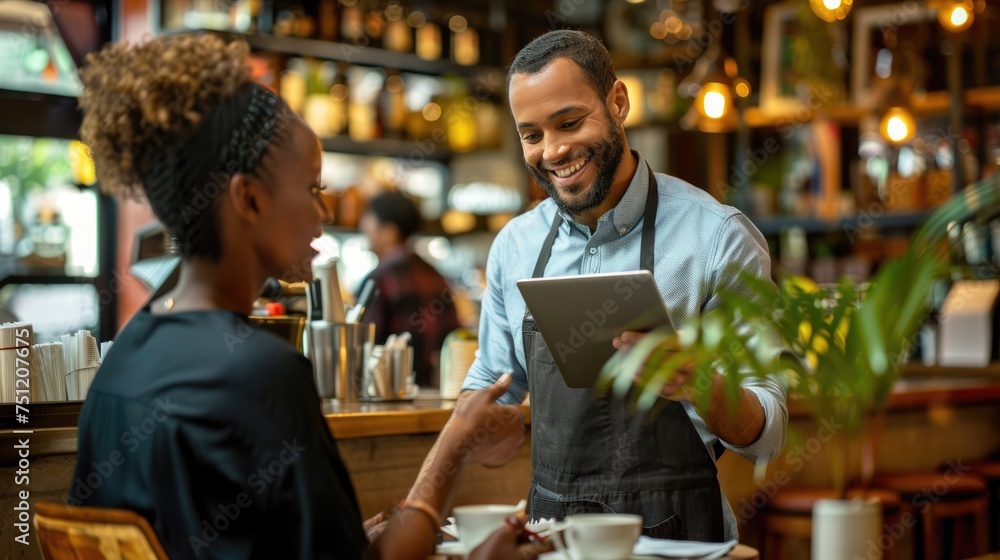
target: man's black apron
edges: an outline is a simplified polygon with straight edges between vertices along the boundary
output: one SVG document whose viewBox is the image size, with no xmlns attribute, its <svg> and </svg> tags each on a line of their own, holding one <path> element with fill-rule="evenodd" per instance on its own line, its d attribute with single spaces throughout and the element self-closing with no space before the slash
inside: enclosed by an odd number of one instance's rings
<svg viewBox="0 0 1000 560">
<path fill-rule="evenodd" d="M 562 518 L 569 514 L 610 512 L 642 514 L 645 534 L 653 537 L 705 541 L 724 541 L 722 498 L 715 464 L 680 402 L 669 402 L 655 419 L 630 414 L 627 398 L 609 395 L 596 396 L 593 390 L 568 388 L 530 314 L 526 312 L 522 327 L 531 401 L 533 482 L 529 498 L 531 518 Z M 651 170 L 641 240 L 641 268 L 654 271 L 654 234 L 658 195 L 656 179 Z M 562 218 L 558 211 L 536 262 L 533 277 L 543 277 Z"/>
</svg>

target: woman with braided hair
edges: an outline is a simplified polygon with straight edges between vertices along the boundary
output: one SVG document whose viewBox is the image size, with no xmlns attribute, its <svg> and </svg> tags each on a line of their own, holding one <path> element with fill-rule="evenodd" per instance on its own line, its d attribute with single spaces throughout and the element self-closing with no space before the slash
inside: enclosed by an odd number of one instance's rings
<svg viewBox="0 0 1000 560">
<path fill-rule="evenodd" d="M 267 277 L 311 281 L 312 241 L 321 234 L 321 224 L 330 217 L 318 197 L 322 147 L 314 133 L 274 93 L 248 80 L 247 45 L 206 34 L 163 36 L 137 45 L 115 44 L 90 57 L 80 76 L 84 85 L 82 139 L 91 147 L 102 189 L 120 196 L 144 198 L 176 241 L 183 263 L 177 288 L 138 312 L 120 333 L 91 386 L 80 415 L 77 463 L 69 495 L 70 504 L 131 509 L 148 519 L 171 558 L 423 558 L 432 552 L 441 512 L 448 510 L 460 472 L 468 462 L 498 467 L 510 460 L 525 436 L 520 410 L 510 406 L 499 416 L 485 414 L 509 386 L 509 376 L 463 402 L 439 438 L 438 452 L 416 482 L 407 505 L 368 539 L 349 477 L 320 411 L 309 362 L 278 336 L 251 328 L 246 320 L 255 297 Z M 523 557 L 515 541 L 523 520 L 512 520 L 476 552 L 483 557 Z M 473 436 L 490 435 L 486 445 L 467 445 Z"/>
</svg>

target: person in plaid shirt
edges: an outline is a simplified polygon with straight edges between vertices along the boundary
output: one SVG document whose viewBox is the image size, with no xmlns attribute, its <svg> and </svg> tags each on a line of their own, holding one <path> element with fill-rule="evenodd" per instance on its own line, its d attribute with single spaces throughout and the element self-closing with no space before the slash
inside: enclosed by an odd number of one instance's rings
<svg viewBox="0 0 1000 560">
<path fill-rule="evenodd" d="M 391 191 L 373 197 L 360 221 L 360 228 L 369 241 L 371 250 L 379 257 L 379 266 L 367 277 L 374 280 L 380 293 L 363 318 L 376 324 L 376 343 L 383 344 L 390 334 L 411 333 L 417 384 L 423 387 L 439 387 L 439 355 L 446 335 L 460 326 L 454 304 L 454 293 L 444 278 L 428 263 L 414 253 L 408 240 L 420 227 L 420 216 L 414 203 L 402 193 Z"/>
</svg>

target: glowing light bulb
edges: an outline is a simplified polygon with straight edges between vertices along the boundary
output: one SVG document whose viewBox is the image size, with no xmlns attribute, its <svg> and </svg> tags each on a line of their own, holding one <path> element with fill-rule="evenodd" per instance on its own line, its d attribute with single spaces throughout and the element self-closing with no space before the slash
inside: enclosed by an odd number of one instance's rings
<svg viewBox="0 0 1000 560">
<path fill-rule="evenodd" d="M 915 136 L 916 126 L 913 116 L 905 109 L 901 107 L 893 107 L 887 111 L 881 122 L 880 131 L 883 137 L 894 144 L 899 144 L 907 142 Z"/>
<path fill-rule="evenodd" d="M 909 133 L 909 128 L 903 119 L 897 116 L 895 116 L 890 118 L 887 126 L 888 137 L 895 142 L 899 142 L 906 138 Z"/>
<path fill-rule="evenodd" d="M 711 118 L 721 118 L 725 112 L 726 106 L 726 98 L 722 93 L 715 91 L 708 91 L 703 98 L 703 104 L 705 115 Z"/>
<path fill-rule="evenodd" d="M 950 21 L 952 25 L 957 28 L 962 26 L 969 21 L 969 13 L 964 7 L 958 6 L 951 11 Z"/>
<path fill-rule="evenodd" d="M 953 32 L 958 32 L 966 30 L 972 25 L 974 19 L 973 6 L 971 2 L 967 0 L 960 0 L 948 4 L 938 10 L 938 18 L 941 25 L 946 29 Z"/>
<path fill-rule="evenodd" d="M 809 0 L 810 7 L 814 14 L 821 19 L 828 22 L 832 22 L 845 19 L 852 8 L 853 0 Z"/>
</svg>

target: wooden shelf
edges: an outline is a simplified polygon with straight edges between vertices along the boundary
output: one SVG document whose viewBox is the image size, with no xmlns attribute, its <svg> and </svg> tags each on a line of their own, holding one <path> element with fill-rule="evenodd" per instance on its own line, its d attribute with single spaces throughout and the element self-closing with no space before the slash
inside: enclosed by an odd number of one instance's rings
<svg viewBox="0 0 1000 560">
<path fill-rule="evenodd" d="M 844 232 L 851 229 L 864 229 L 870 227 L 885 229 L 903 229 L 914 228 L 925 222 L 930 216 L 932 212 L 920 213 L 888 213 L 878 217 L 870 216 L 856 216 L 846 217 L 831 221 L 808 217 L 775 217 L 751 219 L 764 236 L 774 236 L 780 234 L 783 230 L 794 227 L 802 228 L 807 233 L 833 233 Z"/>
<path fill-rule="evenodd" d="M 447 162 L 453 154 L 447 148 L 430 140 L 421 141 L 384 138 L 363 142 L 353 140 L 348 136 L 337 136 L 322 139 L 323 150 L 327 152 L 333 152 L 362 155 L 381 156 L 401 158 L 410 158 L 417 162 L 428 160 Z"/>
<path fill-rule="evenodd" d="M 749 107 L 743 113 L 744 124 L 752 128 L 782 127 L 811 121 L 817 116 L 814 111 L 807 110 L 778 113 L 767 113 L 756 107 Z M 912 110 L 915 116 L 929 116 L 946 114 L 950 105 L 948 92 L 933 92 L 919 97 L 914 97 Z M 967 89 L 964 97 L 967 108 L 990 111 L 1000 109 L 1000 86 Z M 873 110 L 848 104 L 839 104 L 826 108 L 826 116 L 831 120 L 846 125 L 856 125 L 867 115 L 874 114 Z"/>
<path fill-rule="evenodd" d="M 1000 362 L 995 362 L 983 367 L 930 366 L 926 366 L 918 361 L 911 361 L 903 366 L 901 373 L 902 378 L 973 378 L 1000 379 Z"/>
<path fill-rule="evenodd" d="M 486 66 L 463 66 L 446 59 L 425 60 L 412 53 L 403 53 L 379 48 L 327 41 L 308 38 L 212 31 L 228 37 L 241 37 L 255 50 L 309 57 L 342 62 L 356 65 L 397 69 L 402 71 L 432 75 L 457 74 L 469 76 L 500 71 L 500 69 Z"/>
</svg>

